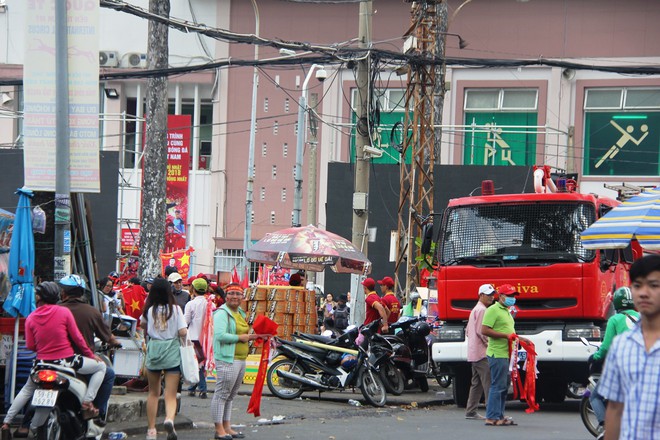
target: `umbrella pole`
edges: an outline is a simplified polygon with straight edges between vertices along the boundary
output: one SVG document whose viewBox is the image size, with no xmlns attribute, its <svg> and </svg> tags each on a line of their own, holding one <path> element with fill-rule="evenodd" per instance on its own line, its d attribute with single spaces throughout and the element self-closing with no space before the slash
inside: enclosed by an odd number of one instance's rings
<svg viewBox="0 0 660 440">
<path fill-rule="evenodd" d="M 14 334 L 12 348 L 12 368 L 10 380 L 10 403 L 14 402 L 16 383 L 17 361 L 18 342 L 19 328 L 19 317 L 17 316 L 15 320 Z"/>
</svg>

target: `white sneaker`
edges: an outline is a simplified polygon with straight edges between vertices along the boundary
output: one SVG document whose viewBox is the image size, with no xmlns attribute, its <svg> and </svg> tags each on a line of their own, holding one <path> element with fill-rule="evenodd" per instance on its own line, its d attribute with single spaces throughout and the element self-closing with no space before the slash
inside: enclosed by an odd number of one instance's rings
<svg viewBox="0 0 660 440">
<path fill-rule="evenodd" d="M 157 430 L 155 429 L 148 429 L 145 439 L 148 440 L 157 440 Z"/>
</svg>

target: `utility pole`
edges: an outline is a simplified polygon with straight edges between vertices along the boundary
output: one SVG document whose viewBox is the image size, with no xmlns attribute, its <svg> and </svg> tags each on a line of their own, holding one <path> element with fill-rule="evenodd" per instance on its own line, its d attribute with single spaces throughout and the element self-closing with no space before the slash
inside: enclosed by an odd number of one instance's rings
<svg viewBox="0 0 660 440">
<path fill-rule="evenodd" d="M 245 221 L 243 251 L 245 256 L 252 243 L 251 238 L 251 230 L 253 205 L 254 177 L 254 162 L 256 135 L 256 115 L 258 88 L 258 84 L 259 78 L 256 64 L 253 69 L 252 97 L 251 106 L 251 120 L 248 157 L 248 168 L 246 196 Z M 259 37 L 260 20 L 258 6 L 255 0 L 251 0 L 252 5 L 255 17 L 255 35 Z M 259 58 L 259 45 L 254 45 L 254 59 L 256 62 Z M 245 263 L 249 269 L 249 262 L 244 258 Z"/>
<path fill-rule="evenodd" d="M 69 125 L 68 46 L 68 35 L 67 6 L 65 1 L 55 1 L 55 13 L 56 33 L 55 37 L 56 99 L 56 162 L 55 193 L 54 268 L 54 280 L 58 281 L 71 272 L 71 239 L 70 168 Z"/>
<path fill-rule="evenodd" d="M 369 78 L 370 58 L 368 51 L 365 57 L 358 61 L 357 72 L 357 109 L 355 155 L 355 167 L 352 226 L 352 244 L 366 255 L 368 254 L 367 228 L 368 224 L 369 162 L 370 158 L 364 151 L 363 147 L 367 145 L 371 146 L 370 126 L 369 121 L 370 89 Z M 359 47 L 366 51 L 371 49 L 372 22 L 373 0 L 360 1 L 359 14 Z M 364 319 L 365 308 L 363 288 L 359 283 L 359 277 L 353 275 L 351 285 L 355 297 L 354 322 L 362 323 Z"/>
<path fill-rule="evenodd" d="M 318 93 L 311 93 L 309 101 L 309 128 L 311 136 L 309 142 L 308 180 L 307 211 L 307 223 L 316 226 L 317 220 L 317 157 L 318 135 L 318 122 L 316 116 L 316 109 L 318 105 Z M 308 282 L 316 283 L 316 272 L 308 272 L 307 276 Z"/>
<path fill-rule="evenodd" d="M 142 279 L 162 273 L 160 254 L 163 248 L 166 214 L 167 135 L 168 94 L 167 77 L 150 77 L 147 81 L 146 104 L 146 139 L 144 153 L 141 224 L 140 229 L 140 263 L 138 268 Z M 148 39 L 147 66 L 149 70 L 168 68 L 168 44 L 169 26 L 149 19 L 148 30 Z M 170 0 L 149 0 L 149 12 L 162 17 L 170 17 Z"/>
<path fill-rule="evenodd" d="M 395 284 L 399 293 L 407 298 L 412 289 L 419 281 L 415 258 L 421 251 L 415 248 L 415 237 L 421 237 L 422 226 L 430 220 L 433 209 L 434 181 L 434 168 L 437 148 L 435 124 L 436 101 L 434 97 L 437 89 L 436 74 L 438 69 L 432 64 L 422 62 L 409 65 L 405 109 L 412 109 L 412 118 L 409 111 L 405 113 L 404 133 L 412 133 L 411 137 L 405 134 L 400 169 L 400 194 L 398 212 L 398 225 L 397 258 L 395 265 Z M 411 17 L 412 27 L 409 36 L 413 53 L 420 57 L 435 57 L 439 53 L 444 54 L 444 47 L 436 48 L 444 43 L 444 39 L 438 37 L 438 9 L 444 6 L 434 2 L 415 2 L 412 6 Z M 403 278 L 400 273 L 402 266 L 406 270 Z M 440 87 L 440 92 L 444 91 L 444 83 Z M 406 157 L 410 157 L 410 163 L 406 162 Z"/>
</svg>

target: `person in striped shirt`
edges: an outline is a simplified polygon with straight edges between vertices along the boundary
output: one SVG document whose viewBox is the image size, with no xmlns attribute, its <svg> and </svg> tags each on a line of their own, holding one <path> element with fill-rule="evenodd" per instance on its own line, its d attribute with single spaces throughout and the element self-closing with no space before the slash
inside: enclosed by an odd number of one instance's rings
<svg viewBox="0 0 660 440">
<path fill-rule="evenodd" d="M 634 304 L 642 319 L 633 329 L 616 337 L 608 354 L 603 374 L 597 391 L 609 401 L 606 412 L 604 438 L 608 440 L 651 439 L 660 438 L 660 406 L 658 402 L 658 389 L 660 389 L 660 255 L 648 255 L 634 262 L 630 269 L 631 289 Z"/>
</svg>

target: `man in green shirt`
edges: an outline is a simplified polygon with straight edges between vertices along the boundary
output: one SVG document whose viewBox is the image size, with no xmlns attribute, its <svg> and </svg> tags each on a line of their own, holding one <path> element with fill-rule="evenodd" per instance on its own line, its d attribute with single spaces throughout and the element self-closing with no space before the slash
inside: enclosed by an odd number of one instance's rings
<svg viewBox="0 0 660 440">
<path fill-rule="evenodd" d="M 640 316 L 638 312 L 634 310 L 634 306 L 631 291 L 629 287 L 621 287 L 614 292 L 613 299 L 613 304 L 616 314 L 609 318 L 604 336 L 603 341 L 598 351 L 590 356 L 589 361 L 590 369 L 598 370 L 604 360 L 615 337 L 633 328 L 639 320 Z M 590 394 L 590 402 L 599 423 L 599 429 L 601 432 L 605 419 L 605 415 L 606 409 L 604 397 L 599 394 L 597 388 Z"/>
<path fill-rule="evenodd" d="M 482 322 L 482 334 L 488 337 L 488 345 L 486 353 L 491 375 L 491 382 L 486 409 L 486 426 L 516 425 L 513 420 L 504 417 L 504 411 L 508 388 L 509 346 L 508 340 L 509 336 L 515 333 L 514 320 L 509 310 L 515 303 L 518 293 L 515 287 L 509 284 L 503 284 L 496 289 L 499 296 L 498 301 L 486 310 Z M 520 340 L 527 340 L 520 336 Z"/>
</svg>

